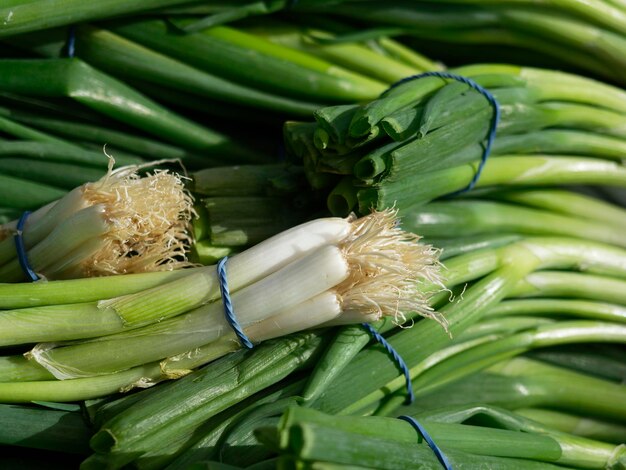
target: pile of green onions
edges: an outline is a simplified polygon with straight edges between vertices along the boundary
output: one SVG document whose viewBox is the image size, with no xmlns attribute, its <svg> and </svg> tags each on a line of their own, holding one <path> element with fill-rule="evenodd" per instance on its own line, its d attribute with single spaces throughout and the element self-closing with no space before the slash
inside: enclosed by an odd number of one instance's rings
<svg viewBox="0 0 626 470">
<path fill-rule="evenodd" d="M 626 210 L 610 203 L 566 189 L 562 185 L 626 186 L 626 93 L 618 88 L 576 75 L 528 67 L 471 64 L 451 71 L 475 80 L 495 95 L 503 110 L 494 146 L 476 186 L 453 199 L 441 197 L 466 189 L 476 174 L 493 111 L 483 96 L 458 83 L 431 77 L 387 87 L 404 77 L 440 67 L 388 36 L 419 36 L 436 49 L 442 44 L 489 44 L 496 40 L 551 56 L 619 83 L 622 79 L 625 6 L 621 0 L 491 3 L 475 0 L 374 3 L 357 1 L 184 2 L 173 0 L 79 2 L 75 0 L 10 0 L 0 7 L 2 54 L 0 61 L 0 217 L 11 221 L 25 209 L 44 207 L 29 217 L 23 236 L 34 268 L 46 278 L 166 270 L 95 278 L 0 285 L 0 402 L 22 405 L 0 405 L 0 443 L 80 453 L 85 469 L 289 468 L 316 469 L 439 467 L 437 460 L 412 427 L 395 417 L 408 414 L 421 421 L 456 467 L 486 465 L 492 468 L 621 468 L 625 466 L 626 395 L 623 345 L 626 341 Z M 62 196 L 73 187 L 105 176 L 104 143 L 120 164 L 141 166 L 148 160 L 177 160 L 191 170 L 189 184 L 196 204 L 181 190 L 185 208 L 172 219 L 186 228 L 196 211 L 191 259 L 205 265 L 182 269 L 192 234 L 166 234 L 174 254 L 141 256 L 117 234 L 102 248 L 99 229 L 111 221 L 100 201 L 86 202 L 84 188 L 114 183 L 115 174 Z M 225 263 L 235 314 L 255 348 L 244 350 L 224 318 L 215 261 L 240 250 Z M 0 251 L 0 281 L 22 281 L 14 256 L 14 221 L 4 226 Z M 407 363 L 410 384 L 381 346 L 360 323 L 370 321 Z M 276 152 L 277 129 L 287 117 L 284 140 L 293 165 L 262 165 Z M 314 219 L 322 193 L 332 214 L 344 217 L 353 211 L 365 217 Z M 95 251 L 112 244 L 123 267 L 111 268 Z M 71 30 L 75 36 L 76 58 L 66 58 Z M 241 146 L 238 136 L 254 141 L 255 150 Z M 408 385 L 418 400 L 406 403 Z M 173 175 L 156 171 L 155 180 Z M 98 262 L 85 270 L 88 257 Z M 123 184 L 141 181 L 132 175 Z"/>
</svg>

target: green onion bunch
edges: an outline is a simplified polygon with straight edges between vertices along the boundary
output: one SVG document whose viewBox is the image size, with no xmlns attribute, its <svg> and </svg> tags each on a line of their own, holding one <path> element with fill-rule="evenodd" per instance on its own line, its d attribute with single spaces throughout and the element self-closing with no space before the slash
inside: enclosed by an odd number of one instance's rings
<svg viewBox="0 0 626 470">
<path fill-rule="evenodd" d="M 180 270 L 16 285 L 4 283 L 0 297 L 1 347 L 17 347 L 16 353 L 0 356 L 0 402 L 73 401 L 104 396 L 122 389 L 150 386 L 162 380 L 177 378 L 204 364 L 240 348 L 241 344 L 225 317 L 221 293 L 223 282 L 214 265 Z M 419 242 L 419 238 L 398 228 L 393 211 L 383 211 L 359 219 L 321 218 L 293 227 L 228 259 L 226 274 L 234 312 L 241 328 L 253 343 L 299 331 L 326 325 L 341 316 L 348 323 L 389 317 L 401 321 L 406 311 L 432 318 L 443 330 L 446 322 L 427 303 L 428 297 L 441 287 L 438 271 L 437 251 Z"/>
<path fill-rule="evenodd" d="M 43 206 L 32 213 L 24 212 L 20 219 L 0 225 L 0 283 L 73 278 L 175 269 L 189 266 L 187 252 L 192 242 L 191 221 L 194 216 L 193 201 L 181 177 L 166 170 L 155 170 L 141 177 L 138 172 L 142 167 L 129 166 L 112 169 L 113 160 L 111 166 L 104 176 L 96 181 L 79 186 L 57 200 Z"/>
<path fill-rule="evenodd" d="M 310 334 L 322 343 L 304 372 L 293 372 L 266 382 L 223 378 L 240 392 L 240 406 L 225 405 L 218 416 L 214 407 L 228 399 L 212 395 L 223 386 L 200 379 L 196 374 L 104 404 L 90 446 L 96 452 L 84 462 L 85 468 L 115 468 L 132 464 L 136 468 L 188 468 L 191 464 L 214 465 L 221 463 L 243 468 L 266 461 L 269 468 L 334 468 L 326 465 L 354 465 L 365 468 L 406 468 L 407 462 L 417 459 L 435 468 L 434 457 L 411 427 L 389 417 L 389 430 L 370 417 L 409 414 L 421 420 L 450 458 L 511 468 L 533 468 L 552 463 L 577 468 L 618 468 L 624 458 L 618 445 L 624 440 L 625 393 L 622 345 L 626 342 L 624 284 L 626 277 L 626 253 L 623 248 L 580 239 L 552 237 L 521 239 L 497 246 L 470 250 L 445 260 L 446 289 L 430 299 L 430 304 L 446 317 L 446 329 L 406 313 L 414 322 L 411 327 L 397 328 L 391 318 L 374 324 L 408 364 L 416 402 L 406 407 L 406 383 L 386 351 L 359 324 Z M 202 389 L 196 396 L 207 408 L 192 403 L 181 408 L 181 397 L 187 387 Z M 274 395 L 271 403 L 247 401 L 251 393 L 270 394 L 280 390 L 289 395 Z M 291 336 L 261 346 L 283 348 L 301 336 Z M 388 445 L 397 461 L 373 451 Z M 228 355 L 202 370 L 214 368 L 239 356 Z M 279 416 L 293 404 L 314 410 L 290 410 L 281 423 Z M 454 426 L 436 435 L 437 424 Z M 594 359 L 593 366 L 585 366 L 581 358 Z M 362 442 L 371 452 L 356 452 Z M 248 388 L 258 383 L 266 389 Z"/>
<path fill-rule="evenodd" d="M 310 184 L 315 188 L 326 188 L 331 213 L 342 214 L 354 210 L 365 213 L 372 208 L 399 207 L 401 215 L 434 199 L 465 190 L 472 181 L 477 171 L 494 111 L 484 96 L 463 84 L 437 77 L 426 77 L 401 83 L 369 103 L 327 107 L 316 111 L 314 123 L 288 122 L 285 126 L 285 141 L 290 154 L 304 165 Z M 581 77 L 552 71 L 511 66 L 475 65 L 453 70 L 457 74 L 470 78 L 490 91 L 498 102 L 502 113 L 491 153 L 475 187 L 539 186 L 583 183 L 624 187 L 626 174 L 621 162 L 625 143 L 621 122 L 625 120 L 626 94 L 620 89 Z"/>
</svg>

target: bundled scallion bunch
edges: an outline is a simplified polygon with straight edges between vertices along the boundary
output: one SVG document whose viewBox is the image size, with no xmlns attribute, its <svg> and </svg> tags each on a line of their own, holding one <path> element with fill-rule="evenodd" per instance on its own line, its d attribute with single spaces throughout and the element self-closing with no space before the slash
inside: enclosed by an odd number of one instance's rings
<svg viewBox="0 0 626 470">
<path fill-rule="evenodd" d="M 337 215 L 356 209 L 365 213 L 371 208 L 398 207 L 403 217 L 409 210 L 440 197 L 464 190 L 472 181 L 477 171 L 494 112 L 486 98 L 465 84 L 436 77 L 427 77 L 404 82 L 392 88 L 371 103 L 326 107 L 315 112 L 315 123 L 289 122 L 285 128 L 285 138 L 290 153 L 304 163 L 311 186 L 328 189 L 328 208 Z M 625 151 L 626 93 L 618 88 L 578 76 L 545 70 L 510 66 L 476 65 L 453 70 L 457 74 L 470 78 L 491 92 L 500 105 L 501 117 L 490 156 L 475 187 L 544 186 L 583 183 L 623 187 L 626 183 L 626 171 L 621 162 Z"/>
<path fill-rule="evenodd" d="M 19 231 L 24 250 L 21 254 L 37 277 L 47 279 L 59 279 L 166 270 L 187 266 L 187 251 L 192 241 L 190 234 L 191 220 L 194 215 L 192 197 L 185 188 L 184 180 L 177 174 L 162 170 L 156 170 L 142 177 L 138 174 L 139 166 L 129 166 L 113 170 L 111 166 L 106 175 L 97 181 L 79 186 L 58 200 L 48 204 L 30 214 Z M 25 280 L 27 275 L 21 262 L 15 238 L 18 230 L 18 220 L 0 226 L 0 282 L 15 282 Z"/>
<path fill-rule="evenodd" d="M 90 443 L 95 453 L 84 462 L 85 468 L 119 468 L 131 463 L 138 467 L 183 469 L 197 462 L 212 461 L 243 467 L 268 459 L 267 465 L 276 465 L 275 454 L 288 454 L 280 464 L 328 462 L 358 464 L 364 468 L 406 468 L 406 461 L 419 457 L 435 463 L 429 450 L 420 445 L 415 431 L 389 420 L 389 426 L 401 426 L 403 435 L 416 445 L 408 445 L 398 434 L 378 435 L 376 421 L 358 416 L 393 416 L 403 412 L 423 419 L 428 430 L 430 421 L 477 424 L 474 415 L 486 414 L 481 429 L 459 427 L 446 429 L 448 438 L 435 434 L 441 447 L 466 460 L 501 464 L 505 468 L 534 468 L 554 461 L 566 466 L 575 460 L 585 468 L 602 468 L 623 461 L 622 447 L 609 444 L 622 442 L 626 407 L 626 387 L 618 383 L 625 375 L 611 360 L 602 362 L 608 378 L 588 377 L 588 371 L 564 370 L 533 361 L 521 367 L 516 356 L 529 352 L 574 345 L 583 357 L 588 344 L 602 342 L 617 352 L 626 341 L 625 308 L 626 253 L 623 248 L 572 238 L 548 237 L 511 240 L 499 246 L 459 249 L 460 254 L 445 261 L 446 290 L 430 298 L 429 304 L 444 315 L 450 335 L 434 322 L 415 318 L 412 328 L 396 328 L 390 319 L 374 324 L 407 363 L 416 400 L 411 408 L 402 408 L 407 396 L 405 379 L 386 352 L 361 325 L 349 325 L 342 329 L 294 335 L 264 344 L 256 351 L 239 351 L 181 379 L 101 405 L 95 403 L 96 432 Z M 490 409 L 491 403 L 515 410 L 521 406 L 552 406 L 591 422 L 604 434 L 592 435 L 585 426 L 570 431 L 571 436 L 557 433 L 551 419 L 545 427 L 530 423 L 517 414 Z M 335 433 L 312 427 L 298 438 L 298 430 L 283 429 L 285 436 L 296 440 L 280 443 L 259 428 L 279 427 L 279 415 L 296 403 L 334 415 L 351 415 L 343 418 L 320 417 Z M 369 443 L 386 444 L 396 456 L 381 463 L 379 452 L 365 452 L 357 458 L 350 450 L 365 437 L 353 435 L 353 423 L 371 431 Z M 504 444 L 488 439 L 476 446 L 471 436 L 502 436 Z M 586 273 L 548 271 L 584 268 Z M 307 410 L 293 412 L 308 422 Z M 512 434 L 499 434 L 495 428 L 506 428 Z M 571 299 L 558 298 L 569 289 Z M 314 368 L 304 374 L 298 372 L 303 368 Z M 576 435 L 605 442 L 591 442 Z M 249 448 L 250 452 L 237 451 L 242 446 Z M 496 425 L 491 417 L 504 420 Z M 521 459 L 499 461 L 501 457 Z M 450 291 L 460 294 L 451 299 Z"/>
<path fill-rule="evenodd" d="M 94 280 L 52 281 L 45 286 L 23 285 L 16 291 L 6 284 L 3 288 L 0 324 L 6 323 L 0 342 L 2 346 L 41 342 L 23 356 L 0 357 L 0 401 L 18 402 L 34 400 L 67 401 L 106 395 L 121 389 L 149 385 L 165 378 L 178 377 L 241 346 L 224 316 L 220 292 L 221 281 L 214 265 L 162 274 L 156 273 L 98 278 L 98 287 L 90 291 Z M 409 311 L 429 317 L 444 325 L 445 321 L 426 303 L 429 295 L 440 288 L 436 249 L 419 243 L 419 237 L 397 228 L 394 211 L 383 211 L 358 219 L 318 219 L 295 227 L 271 238 L 229 259 L 227 275 L 233 310 L 243 331 L 255 342 L 335 322 L 346 323 L 372 321 L 389 315 L 401 321 Z M 55 301 L 55 292 L 66 294 Z M 36 291 L 48 293 L 37 299 Z"/>
</svg>

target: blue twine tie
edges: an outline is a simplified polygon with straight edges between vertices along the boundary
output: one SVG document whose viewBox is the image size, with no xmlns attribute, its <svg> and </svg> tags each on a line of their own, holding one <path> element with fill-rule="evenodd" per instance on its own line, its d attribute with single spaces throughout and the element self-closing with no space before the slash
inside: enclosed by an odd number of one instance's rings
<svg viewBox="0 0 626 470">
<path fill-rule="evenodd" d="M 23 272 L 24 272 L 31 282 L 37 281 L 39 277 L 30 266 L 27 255 L 23 238 L 23 231 L 25 223 L 31 211 L 24 211 L 19 219 L 17 223 L 16 232 L 14 236 L 15 245 L 19 264 Z"/>
<path fill-rule="evenodd" d="M 438 447 L 422 425 L 413 417 L 403 415 L 397 418 L 406 421 L 412 425 L 424 439 L 428 445 L 433 451 L 439 461 L 446 470 L 453 470 L 451 465 L 439 447 Z"/>
<path fill-rule="evenodd" d="M 409 368 L 403 359 L 385 338 L 368 323 L 362 323 L 362 325 L 373 337 L 373 338 L 383 346 L 393 358 L 396 363 L 405 375 L 406 381 L 407 395 L 406 404 L 412 404 L 415 398 L 412 385 Z"/>
<path fill-rule="evenodd" d="M 447 196 L 455 196 L 464 193 L 473 189 L 478 181 L 485 165 L 490 154 L 493 142 L 496 136 L 497 126 L 500 119 L 500 108 L 498 103 L 494 96 L 487 90 L 469 78 L 459 75 L 447 72 L 432 71 L 406 77 L 391 85 L 388 89 L 389 90 L 409 81 L 427 77 L 436 77 L 452 79 L 466 84 L 483 95 L 488 101 L 494 110 L 491 121 L 489 133 L 487 137 L 487 142 L 484 148 L 479 165 L 474 176 L 466 188 L 453 192 Z"/>
<path fill-rule="evenodd" d="M 218 262 L 217 267 L 218 280 L 226 319 L 229 324 L 234 331 L 239 341 L 245 348 L 251 349 L 255 346 L 249 339 L 243 331 L 235 316 L 229 291 L 226 273 L 226 263 L 229 257 L 224 257 Z"/>
<path fill-rule="evenodd" d="M 65 48 L 66 53 L 67 51 L 67 56 L 71 59 L 73 59 L 76 52 L 76 27 L 72 24 L 67 30 L 67 42 Z"/>
</svg>

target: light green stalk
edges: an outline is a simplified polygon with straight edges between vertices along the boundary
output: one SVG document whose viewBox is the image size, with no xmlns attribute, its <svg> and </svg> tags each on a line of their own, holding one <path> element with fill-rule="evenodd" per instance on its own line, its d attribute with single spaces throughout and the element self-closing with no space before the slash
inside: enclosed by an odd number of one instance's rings
<svg viewBox="0 0 626 470">
<path fill-rule="evenodd" d="M 42 0 L 30 2 L 15 2 L 9 0 L 9 4 L 0 9 L 0 17 L 4 26 L 0 30 L 0 37 L 4 37 L 17 34 L 69 24 L 149 10 L 156 8 L 186 3 L 186 0 L 146 0 L 139 3 L 129 3 L 123 0 L 105 0 L 96 4 L 88 4 L 75 0 Z"/>
<path fill-rule="evenodd" d="M 619 424 L 588 417 L 584 417 L 557 411 L 547 409 L 535 408 L 523 408 L 515 410 L 515 413 L 546 425 L 558 430 L 591 439 L 599 440 L 618 444 L 623 442 L 626 438 L 626 426 Z"/>
<path fill-rule="evenodd" d="M 623 229 L 620 224 L 611 222 L 587 221 L 578 216 L 564 216 L 551 211 L 526 208 L 517 205 L 478 200 L 434 202 L 422 207 L 404 211 L 403 216 L 403 226 L 428 238 L 433 237 L 452 238 L 459 233 L 469 236 L 490 233 L 519 233 L 527 235 L 542 235 L 571 236 L 613 244 L 626 247 L 626 242 L 621 234 Z"/>
<path fill-rule="evenodd" d="M 542 271 L 531 274 L 517 285 L 510 293 L 510 297 L 562 297 L 577 298 L 607 302 L 619 305 L 626 306 L 626 281 L 622 279 L 571 272 L 549 271 Z"/>
<path fill-rule="evenodd" d="M 148 81 L 158 85 L 221 101 L 232 102 L 257 108 L 287 113 L 296 116 L 310 116 L 319 105 L 317 104 L 268 93 L 249 87 L 242 86 L 220 77 L 197 69 L 175 59 L 171 56 L 158 53 L 106 30 L 91 28 L 81 28 L 78 37 L 77 55 L 84 60 L 113 75 Z"/>
<path fill-rule="evenodd" d="M 565 214 L 574 215 L 582 218 L 610 223 L 626 228 L 626 212 L 623 208 L 599 199 L 575 192 L 552 189 L 544 190 L 521 190 L 498 192 L 494 194 L 495 198 L 537 208 L 546 209 Z"/>
<path fill-rule="evenodd" d="M 227 77 L 271 91 L 298 96 L 306 99 L 351 101 L 373 98 L 386 89 L 383 84 L 340 68 L 307 54 L 291 49 L 279 46 L 234 29 L 220 26 L 202 32 L 184 35 L 168 33 L 167 25 L 161 21 L 150 20 L 119 25 L 114 25 L 110 28 L 113 32 L 166 55 L 174 56 L 188 64 L 205 71 Z M 204 52 L 208 49 L 214 51 L 210 56 Z M 244 76 L 240 73 L 243 68 L 248 72 Z M 289 76 L 291 80 L 285 81 L 284 76 Z"/>
<path fill-rule="evenodd" d="M 487 316 L 532 315 L 571 316 L 604 321 L 621 322 L 626 322 L 626 307 L 619 305 L 602 302 L 593 302 L 576 299 L 561 299 L 539 298 L 541 299 L 506 300 L 500 303 L 487 313 Z"/>
</svg>

